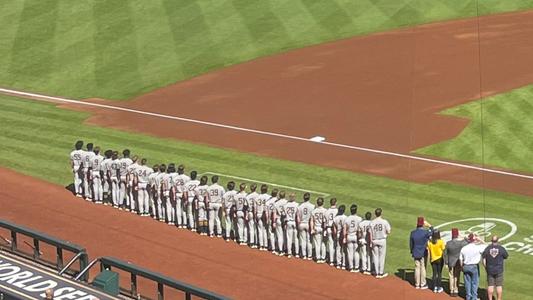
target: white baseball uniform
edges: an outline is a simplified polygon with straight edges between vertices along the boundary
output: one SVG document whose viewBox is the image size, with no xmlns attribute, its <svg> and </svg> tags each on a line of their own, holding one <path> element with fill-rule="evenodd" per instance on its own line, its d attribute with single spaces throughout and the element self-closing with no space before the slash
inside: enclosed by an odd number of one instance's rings
<svg viewBox="0 0 533 300">
<path fill-rule="evenodd" d="M 177 223 L 180 227 L 186 226 L 187 222 L 187 217 L 186 204 L 187 200 L 184 201 L 183 196 L 185 189 L 185 185 L 190 179 L 188 175 L 182 174 L 176 174 L 172 176 L 172 183 L 175 189 L 176 196 L 175 211 L 176 211 Z"/>
<path fill-rule="evenodd" d="M 209 197 L 209 208 L 208 206 L 209 212 L 209 233 L 212 237 L 216 225 L 217 235 L 220 236 L 222 235 L 222 230 L 220 217 L 219 212 L 222 206 L 222 198 L 225 192 L 224 188 L 217 183 L 211 185 L 208 189 Z"/>
<path fill-rule="evenodd" d="M 386 255 L 386 241 L 387 237 L 391 230 L 389 222 L 381 217 L 377 217 L 371 221 L 372 235 L 372 247 L 373 259 L 375 270 L 378 276 L 384 274 L 385 261 Z"/>
<path fill-rule="evenodd" d="M 119 188 L 119 195 L 118 204 L 122 207 L 127 199 L 127 180 L 128 168 L 133 162 L 131 159 L 126 157 L 119 160 L 120 167 L 119 170 L 120 175 Z M 129 207 L 126 208 L 129 209 Z"/>
<path fill-rule="evenodd" d="M 286 231 L 287 253 L 289 255 L 295 255 L 293 254 L 299 255 L 299 246 L 297 222 L 297 216 L 299 204 L 293 201 L 288 201 L 284 208 L 284 211 Z M 294 252 L 293 249 L 293 242 L 294 244 Z"/>
<path fill-rule="evenodd" d="M 231 209 L 234 204 L 235 200 L 235 197 L 237 193 L 235 190 L 230 190 L 232 191 L 228 191 L 224 194 L 222 198 L 224 218 L 225 224 L 225 236 L 228 240 L 231 236 L 231 231 L 233 231 L 233 222 L 231 214 Z"/>
<path fill-rule="evenodd" d="M 209 185 L 198 185 L 195 191 L 196 199 L 196 204 L 198 217 L 198 221 L 203 222 L 207 221 L 207 212 L 206 201 L 206 197 L 209 197 L 208 189 Z"/>
<path fill-rule="evenodd" d="M 275 227 L 276 225 L 275 231 L 278 248 L 278 252 L 282 253 L 284 252 L 285 240 L 284 228 L 283 227 L 282 218 L 285 214 L 285 205 L 287 204 L 287 200 L 283 198 L 284 199 L 279 199 L 275 204 L 275 216 L 276 214 L 275 223 Z"/>
<path fill-rule="evenodd" d="M 361 233 L 361 237 L 359 240 L 360 247 L 359 248 L 361 259 L 361 264 L 362 262 L 361 269 L 365 272 L 369 272 L 370 274 L 372 268 L 371 263 L 371 256 L 372 250 L 370 246 L 370 242 L 371 242 L 370 238 L 371 236 L 370 232 L 371 228 L 371 220 L 364 220 L 359 223 L 359 232 Z"/>
<path fill-rule="evenodd" d="M 137 191 L 138 197 L 138 208 L 140 216 L 148 216 L 149 210 L 149 196 L 148 185 L 150 178 L 153 173 L 153 169 L 147 166 L 139 166 L 136 170 L 137 181 L 138 187 Z"/>
<path fill-rule="evenodd" d="M 102 183 L 104 179 L 101 175 L 103 170 L 103 166 L 102 165 L 104 158 L 104 157 L 98 154 L 99 155 L 94 155 L 91 161 L 92 178 L 92 182 L 93 186 L 92 187 L 94 195 L 94 199 L 96 203 L 102 203 L 103 197 L 103 185 Z"/>
<path fill-rule="evenodd" d="M 246 196 L 247 218 L 247 230 L 245 230 L 245 238 L 254 248 L 257 243 L 257 234 L 256 219 L 254 215 L 255 207 L 257 202 L 259 198 L 259 194 L 256 192 L 252 192 Z"/>
<path fill-rule="evenodd" d="M 120 159 L 116 158 L 118 159 L 113 159 L 111 162 L 111 167 L 109 172 L 109 176 L 111 180 L 111 184 L 112 200 L 113 205 L 116 209 L 119 205 L 119 199 L 120 195 L 119 190 L 120 189 L 119 184 L 120 176 L 119 172 L 120 168 Z"/>
<path fill-rule="evenodd" d="M 343 243 L 344 235 L 343 237 L 344 225 L 347 217 L 344 214 L 335 216 L 333 222 L 334 222 L 335 232 L 336 234 L 334 238 L 335 238 L 335 250 L 336 256 L 335 261 L 337 266 L 340 267 L 344 267 L 345 265 L 345 260 L 344 262 L 345 254 L 345 249 Z"/>
<path fill-rule="evenodd" d="M 236 215 L 235 216 L 236 218 L 235 223 L 236 223 L 238 239 L 239 243 L 245 243 L 247 242 L 245 233 L 246 229 L 245 224 L 245 212 L 244 210 L 246 206 L 247 200 L 247 194 L 244 190 L 235 195 L 234 206 L 235 211 Z"/>
<path fill-rule="evenodd" d="M 137 209 L 138 205 L 134 196 L 134 180 L 137 174 L 137 169 L 141 167 L 137 162 L 133 162 L 132 164 L 127 167 L 127 205 L 132 212 L 133 212 Z"/>
<path fill-rule="evenodd" d="M 256 198 L 255 207 L 255 218 L 257 227 L 258 239 L 258 243 L 260 248 L 265 249 L 268 247 L 268 238 L 266 226 L 267 226 L 267 220 L 268 216 L 266 216 L 266 202 L 270 199 L 270 195 L 266 193 L 260 195 Z"/>
<path fill-rule="evenodd" d="M 165 221 L 165 215 L 166 215 L 164 203 L 164 196 L 162 190 L 163 190 L 162 185 L 162 181 L 166 173 L 162 172 L 158 172 L 156 177 L 155 178 L 155 187 L 157 194 L 156 205 L 157 215 L 157 219 L 160 221 Z"/>
<path fill-rule="evenodd" d="M 313 239 L 314 244 L 316 259 L 319 261 L 325 261 L 325 256 L 326 248 L 324 242 L 323 242 L 325 221 L 327 222 L 325 215 L 327 210 L 322 206 L 314 208 L 313 213 L 314 230 Z"/>
<path fill-rule="evenodd" d="M 158 218 L 156 207 L 156 203 L 158 200 L 157 182 L 156 178 L 159 176 L 160 172 L 158 171 L 150 174 L 148 178 L 148 182 L 150 186 L 150 189 L 148 194 L 150 198 L 149 204 L 150 206 L 151 214 L 154 219 Z M 145 208 L 148 210 L 148 207 Z"/>
<path fill-rule="evenodd" d="M 325 215 L 326 219 L 326 230 L 325 235 L 327 243 L 328 255 L 330 264 L 333 264 L 335 260 L 335 242 L 334 240 L 332 227 L 334 223 L 334 219 L 336 215 L 337 217 L 338 210 L 336 206 L 333 206 L 328 209 L 327 210 Z"/>
<path fill-rule="evenodd" d="M 161 176 L 162 198 L 162 206 L 164 206 L 166 214 L 166 220 L 169 225 L 173 225 L 177 224 L 179 225 L 181 224 L 176 222 L 176 209 L 171 197 L 170 192 L 171 194 L 172 179 L 173 173 L 163 173 Z"/>
<path fill-rule="evenodd" d="M 74 186 L 75 192 L 77 196 L 81 196 L 82 192 L 82 187 L 83 181 L 81 176 L 80 175 L 80 169 L 82 162 L 82 156 L 83 150 L 73 150 L 70 154 L 70 158 L 72 165 L 72 169 L 74 177 Z"/>
<path fill-rule="evenodd" d="M 85 198 L 90 201 L 92 198 L 91 188 L 89 180 L 92 174 L 90 172 L 91 162 L 94 156 L 95 156 L 94 152 L 90 151 L 83 151 L 81 155 L 82 159 L 83 184 L 84 194 Z"/>
<path fill-rule="evenodd" d="M 302 256 L 305 258 L 311 259 L 312 255 L 312 247 L 310 231 L 310 222 L 312 214 L 315 208 L 315 206 L 308 201 L 307 201 L 300 204 L 298 208 L 299 222 L 298 227 L 300 240 L 300 244 L 302 251 Z"/>
<path fill-rule="evenodd" d="M 184 191 L 186 198 L 186 211 L 189 227 L 194 230 L 196 230 L 195 212 L 194 209 L 195 191 L 198 186 L 201 182 L 198 180 L 190 180 L 185 183 L 184 187 Z"/>
<path fill-rule="evenodd" d="M 275 212 L 275 204 L 277 200 L 277 197 L 271 197 L 266 201 L 265 206 L 265 208 L 267 224 L 266 223 L 267 231 L 267 236 L 269 241 L 270 247 L 273 252 L 275 252 L 276 248 L 275 237 L 275 231 L 273 221 L 273 216 Z"/>
<path fill-rule="evenodd" d="M 359 261 L 360 261 L 358 249 L 358 243 L 357 234 L 359 229 L 359 225 L 362 219 L 356 215 L 351 215 L 346 218 L 345 222 L 346 226 L 347 252 L 348 264 L 347 264 L 350 270 L 358 270 L 360 266 Z"/>
<path fill-rule="evenodd" d="M 101 169 L 103 173 L 103 197 L 105 201 L 104 205 L 105 203 L 107 206 L 109 200 L 111 188 L 109 180 L 109 176 L 111 168 L 112 159 L 110 158 L 106 158 L 102 161 L 101 165 Z"/>
</svg>

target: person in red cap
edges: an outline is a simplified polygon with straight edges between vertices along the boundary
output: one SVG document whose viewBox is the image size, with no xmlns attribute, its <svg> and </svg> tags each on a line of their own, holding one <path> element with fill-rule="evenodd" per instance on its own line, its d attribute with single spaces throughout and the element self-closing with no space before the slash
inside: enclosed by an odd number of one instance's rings
<svg viewBox="0 0 533 300">
<path fill-rule="evenodd" d="M 426 266 L 427 248 L 428 242 L 432 234 L 433 229 L 429 223 L 425 221 L 423 217 L 418 217 L 417 221 L 417 225 L 416 229 L 411 232 L 410 237 L 410 251 L 415 263 L 415 287 L 418 289 L 427 289 L 426 276 Z"/>
<path fill-rule="evenodd" d="M 469 243 L 463 238 L 459 238 L 459 230 L 456 228 L 452 228 L 451 232 L 452 234 L 452 239 L 446 243 L 445 252 L 445 262 L 448 268 L 449 278 L 449 285 L 450 295 L 453 297 L 457 297 L 459 292 L 458 288 L 460 279 L 461 271 L 460 261 L 459 260 L 461 249 Z"/>
</svg>

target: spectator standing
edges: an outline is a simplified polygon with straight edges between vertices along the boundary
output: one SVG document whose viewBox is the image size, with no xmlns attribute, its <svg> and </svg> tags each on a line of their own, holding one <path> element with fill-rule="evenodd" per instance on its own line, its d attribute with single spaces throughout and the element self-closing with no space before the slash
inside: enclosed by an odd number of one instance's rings
<svg viewBox="0 0 533 300">
<path fill-rule="evenodd" d="M 460 280 L 461 269 L 460 260 L 459 260 L 461 249 L 469 243 L 464 239 L 459 237 L 459 230 L 456 228 L 452 228 L 451 232 L 452 234 L 452 239 L 446 243 L 445 252 L 445 261 L 448 267 L 449 277 L 449 281 L 450 297 L 458 297 L 458 288 Z"/>
<path fill-rule="evenodd" d="M 427 246 L 432 269 L 433 290 L 435 293 L 439 293 L 443 292 L 442 283 L 442 277 L 443 257 L 445 245 L 440 235 L 440 231 L 434 230 L 432 234 L 431 240 L 428 242 Z"/>
<path fill-rule="evenodd" d="M 418 217 L 417 221 L 417 225 L 416 229 L 411 232 L 410 237 L 410 252 L 414 260 L 415 266 L 415 285 L 416 289 L 427 289 L 426 276 L 426 271 L 425 258 L 427 255 L 427 248 L 428 242 L 431 236 L 432 229 L 430 224 L 426 222 L 423 217 Z M 423 227 L 426 225 L 430 227 L 429 230 Z"/>
<path fill-rule="evenodd" d="M 493 300 L 494 288 L 496 287 L 497 296 L 497 300 L 502 300 L 503 284 L 504 260 L 508 258 L 508 253 L 505 248 L 498 243 L 498 237 L 493 235 L 490 246 L 486 247 L 483 253 L 483 263 L 486 269 L 487 274 L 488 290 L 488 299 Z"/>
<path fill-rule="evenodd" d="M 483 241 L 478 238 L 472 232 L 468 237 L 468 244 L 461 249 L 460 254 L 460 260 L 463 271 L 465 284 L 466 294 L 466 300 L 478 300 L 479 272 L 479 264 L 481 260 L 481 256 L 485 248 Z"/>
</svg>

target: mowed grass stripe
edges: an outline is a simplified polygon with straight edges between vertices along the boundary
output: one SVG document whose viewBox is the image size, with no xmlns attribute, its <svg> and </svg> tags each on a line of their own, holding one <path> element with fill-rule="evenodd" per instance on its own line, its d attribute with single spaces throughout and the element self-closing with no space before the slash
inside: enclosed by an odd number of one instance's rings
<svg viewBox="0 0 533 300">
<path fill-rule="evenodd" d="M 488 216 L 511 220 L 519 226 L 519 231 L 513 240 L 520 241 L 533 233 L 528 231 L 533 225 L 529 212 L 533 210 L 533 199 L 515 195 L 486 191 L 483 199 L 483 190 L 442 183 L 419 184 L 296 163 L 170 140 L 162 139 L 83 124 L 89 114 L 60 109 L 49 103 L 38 103 L 0 95 L 0 126 L 3 130 L 0 140 L 0 165 L 65 186 L 72 182 L 72 175 L 69 169 L 68 154 L 71 150 L 73 142 L 79 138 L 106 148 L 119 149 L 130 148 L 134 154 L 145 156 L 152 162 L 167 162 L 185 163 L 187 170 L 196 169 L 201 173 L 209 171 L 249 178 L 328 193 L 338 198 L 340 204 L 358 203 L 360 215 L 381 206 L 394 229 L 388 243 L 387 269 L 390 273 L 400 268 L 411 267 L 412 263 L 407 247 L 409 233 L 413 228 L 417 216 L 426 216 L 434 225 L 457 219 Z M 528 276 L 523 270 L 531 257 L 512 252 L 513 258 L 508 262 L 506 282 L 509 297 L 524 299 L 533 289 L 520 284 Z"/>
<path fill-rule="evenodd" d="M 247 61 L 262 56 L 338 39 L 435 21 L 476 16 L 476 0 L 327 0 L 321 1 L 299 0 L 290 1 L 276 0 L 255 1 L 227 0 L 212 2 L 200 0 L 180 1 L 169 0 L 153 1 L 136 0 L 126 1 L 81 1 L 27 0 L 2 2 L 0 29 L 5 35 L 0 46 L 0 69 L 0 85 L 16 89 L 61 95 L 74 98 L 88 98 L 127 99 L 157 88 L 226 66 Z M 533 7 L 533 2 L 524 0 L 508 0 L 504 1 L 488 0 L 482 2 L 482 13 L 485 14 Z"/>
</svg>

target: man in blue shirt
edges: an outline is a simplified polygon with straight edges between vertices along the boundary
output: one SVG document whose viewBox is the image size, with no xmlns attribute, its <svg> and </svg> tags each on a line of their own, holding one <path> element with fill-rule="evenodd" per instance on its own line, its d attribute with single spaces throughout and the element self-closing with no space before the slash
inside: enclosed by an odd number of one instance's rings
<svg viewBox="0 0 533 300">
<path fill-rule="evenodd" d="M 426 266 L 425 259 L 427 255 L 427 243 L 431 236 L 432 231 L 432 227 L 429 223 L 425 221 L 423 217 L 418 217 L 417 222 L 417 228 L 411 232 L 410 237 L 410 251 L 415 263 L 415 287 L 418 289 L 427 289 L 426 276 Z M 424 226 L 430 227 L 428 229 L 424 228 Z"/>
<path fill-rule="evenodd" d="M 490 245 L 486 247 L 482 255 L 483 259 L 483 263 L 486 269 L 487 274 L 488 290 L 488 299 L 493 299 L 494 287 L 496 287 L 497 297 L 498 300 L 502 300 L 503 284 L 504 260 L 508 258 L 508 253 L 505 248 L 498 243 L 498 237 L 493 235 Z"/>
</svg>

